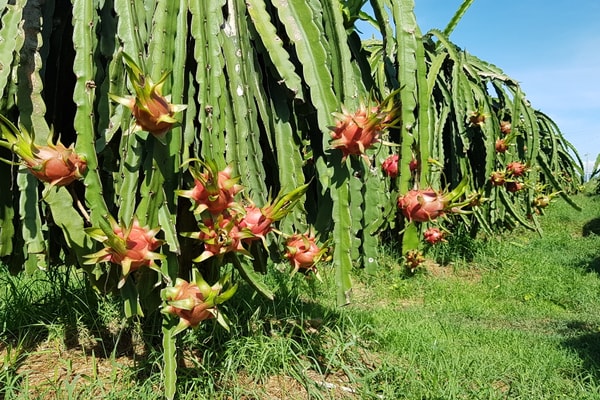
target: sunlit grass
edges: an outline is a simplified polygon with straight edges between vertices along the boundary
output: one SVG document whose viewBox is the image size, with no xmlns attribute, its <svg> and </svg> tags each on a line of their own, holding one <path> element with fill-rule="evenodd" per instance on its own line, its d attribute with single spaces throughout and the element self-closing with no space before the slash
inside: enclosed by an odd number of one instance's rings
<svg viewBox="0 0 600 400">
<path fill-rule="evenodd" d="M 382 257 L 383 272 L 376 276 L 355 275 L 353 303 L 341 309 L 334 304 L 334 279 L 326 266 L 321 267 L 322 283 L 274 270 L 267 278 L 271 287 L 278 287 L 276 300 L 268 302 L 244 286 L 224 308 L 233 324 L 229 333 L 210 321 L 197 330 L 180 335 L 179 398 L 235 399 L 240 398 L 330 399 L 347 398 L 382 399 L 600 399 L 600 263 L 599 198 L 578 197 L 584 211 L 578 212 L 556 199 L 543 219 L 543 237 L 522 229 L 485 240 L 472 241 L 465 237 L 428 256 L 446 262 L 443 266 L 430 261 L 414 275 L 407 275 L 391 250 Z M 156 336 L 144 333 L 144 322 L 123 324 L 118 300 L 97 298 L 75 274 L 64 288 L 57 289 L 44 273 L 32 278 L 12 277 L 0 272 L 0 313 L 2 324 L 0 351 L 0 398 L 28 398 L 28 392 L 42 397 L 161 398 L 161 355 Z M 54 365 L 46 371 L 47 379 L 40 381 L 34 360 L 51 359 Z"/>
</svg>

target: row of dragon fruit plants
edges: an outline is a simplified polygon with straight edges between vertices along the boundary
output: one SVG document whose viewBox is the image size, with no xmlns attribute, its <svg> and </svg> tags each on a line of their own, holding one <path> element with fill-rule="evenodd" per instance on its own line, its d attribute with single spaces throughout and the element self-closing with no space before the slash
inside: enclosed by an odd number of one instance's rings
<svg viewBox="0 0 600 400">
<path fill-rule="evenodd" d="M 317 277 L 323 268 L 333 268 L 339 305 L 350 301 L 353 269 L 378 272 L 382 236 L 397 247 L 407 268 L 414 271 L 423 260 L 422 247 L 439 243 L 460 223 L 473 234 L 521 226 L 539 230 L 538 217 L 557 194 L 568 200 L 581 181 L 581 160 L 550 118 L 532 108 L 516 82 L 496 67 L 460 50 L 448 37 L 471 1 L 466 0 L 444 31 L 419 32 L 411 0 L 371 0 L 372 17 L 361 10 L 366 1 L 305 1 L 226 0 L 195 2 L 164 0 L 37 2 L 18 0 L 2 8 L 0 32 L 18 40 L 0 42 L 0 54 L 7 68 L 0 69 L 1 156 L 4 160 L 0 193 L 0 257 L 14 271 L 43 269 L 71 263 L 84 270 L 96 290 L 122 295 L 126 316 L 138 318 L 161 311 L 167 398 L 175 394 L 177 333 L 213 318 L 227 328 L 228 320 L 220 304 L 233 297 L 241 279 L 270 299 L 277 290 L 266 285 L 262 276 L 270 266 L 289 264 L 289 270 Z M 383 39 L 362 40 L 354 26 L 358 17 L 370 21 L 380 32 Z"/>
</svg>

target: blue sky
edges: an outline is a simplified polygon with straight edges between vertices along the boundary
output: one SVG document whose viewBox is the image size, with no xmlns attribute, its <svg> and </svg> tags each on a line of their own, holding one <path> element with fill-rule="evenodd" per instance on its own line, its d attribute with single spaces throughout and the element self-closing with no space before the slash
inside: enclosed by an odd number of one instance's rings
<svg viewBox="0 0 600 400">
<path fill-rule="evenodd" d="M 600 152 L 600 0 L 475 0 L 450 37 L 453 42 L 470 53 L 501 68 L 506 73 L 519 82 L 533 107 L 547 114 L 556 122 L 566 138 L 576 147 L 582 159 L 592 162 Z M 432 28 L 444 29 L 447 24 L 461 4 L 463 0 L 415 0 L 415 15 L 423 33 Z"/>
</svg>

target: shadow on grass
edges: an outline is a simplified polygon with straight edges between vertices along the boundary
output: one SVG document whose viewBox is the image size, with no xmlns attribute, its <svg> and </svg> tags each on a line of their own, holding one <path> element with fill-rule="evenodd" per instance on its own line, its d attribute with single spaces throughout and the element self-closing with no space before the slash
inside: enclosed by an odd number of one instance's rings
<svg viewBox="0 0 600 400">
<path fill-rule="evenodd" d="M 595 273 L 599 275 L 600 275 L 600 255 L 599 256 L 590 258 L 590 259 L 577 263 L 577 266 L 586 272 L 591 273 Z M 599 252 L 600 253 L 600 249 Z"/>
<path fill-rule="evenodd" d="M 596 235 L 600 236 L 600 218 L 594 218 L 583 225 L 582 231 L 582 235 L 585 236 L 589 236 L 593 234 Z"/>
<path fill-rule="evenodd" d="M 567 337 L 562 343 L 562 345 L 576 352 L 583 362 L 583 367 L 595 380 L 600 381 L 600 334 L 596 326 L 582 321 L 570 321 L 563 332 Z"/>
<path fill-rule="evenodd" d="M 275 289 L 276 296 L 274 300 L 265 299 L 247 285 L 241 285 L 234 297 L 222 307 L 230 320 L 231 331 L 227 332 L 213 321 L 206 321 L 195 331 L 186 331 L 178 337 L 181 358 L 178 370 L 178 385 L 182 387 L 195 387 L 201 382 L 209 394 L 231 385 L 240 370 L 253 381 L 274 375 L 292 376 L 307 390 L 314 384 L 305 374 L 307 368 L 319 375 L 329 373 L 339 368 L 340 357 L 357 365 L 361 365 L 360 360 L 347 360 L 355 349 L 351 348 L 332 357 L 330 349 L 346 336 L 355 336 L 356 328 L 338 307 L 323 305 L 321 299 L 326 296 L 320 284 L 310 285 L 298 274 L 291 279 L 287 273 L 273 273 L 268 276 L 269 286 Z M 53 335 L 50 329 L 56 329 L 54 338 L 62 341 L 63 349 L 73 351 L 60 354 L 46 351 L 49 365 L 54 365 L 62 357 L 77 356 L 84 359 L 92 353 L 99 363 L 110 363 L 115 356 L 124 361 L 121 365 L 133 365 L 133 376 L 142 386 L 149 377 L 156 377 L 160 372 L 162 361 L 160 329 L 160 314 L 156 312 L 139 321 L 137 330 L 130 324 L 116 328 L 107 325 L 108 321 L 98 315 L 98 299 L 90 288 L 84 287 L 70 288 L 64 291 L 51 291 L 45 281 L 42 290 L 34 295 L 17 283 L 18 277 L 6 277 L 1 280 L 13 285 L 10 292 L 11 310 L 0 310 L 0 316 L 9 316 L 0 335 L 0 339 L 6 339 L 11 346 L 19 344 L 22 355 L 13 369 L 27 367 L 29 357 Z M 252 360 L 264 358 L 260 367 L 264 368 L 261 373 L 252 371 Z M 86 335 L 90 340 L 86 346 L 81 340 L 82 329 L 87 331 Z M 358 326 L 371 326 L 366 315 Z M 247 362 L 238 360 L 243 352 Z M 112 322 L 120 322 L 118 315 Z M 368 337 L 369 333 L 359 336 Z"/>
</svg>

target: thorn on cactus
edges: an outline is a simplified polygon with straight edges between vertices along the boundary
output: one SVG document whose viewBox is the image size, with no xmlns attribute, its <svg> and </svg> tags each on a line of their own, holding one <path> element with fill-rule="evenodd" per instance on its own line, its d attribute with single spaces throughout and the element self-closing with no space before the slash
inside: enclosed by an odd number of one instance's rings
<svg viewBox="0 0 600 400">
<path fill-rule="evenodd" d="M 110 95 L 113 100 L 131 109 L 133 115 L 136 121 L 136 128 L 150 133 L 163 143 L 167 132 L 178 122 L 174 117 L 176 113 L 184 110 L 188 106 L 170 103 L 169 98 L 162 95 L 162 89 L 169 73 L 164 74 L 156 84 L 147 76 L 129 55 L 122 53 L 125 64 L 131 84 L 135 92 L 135 96 L 120 97 L 115 95 Z"/>
</svg>

